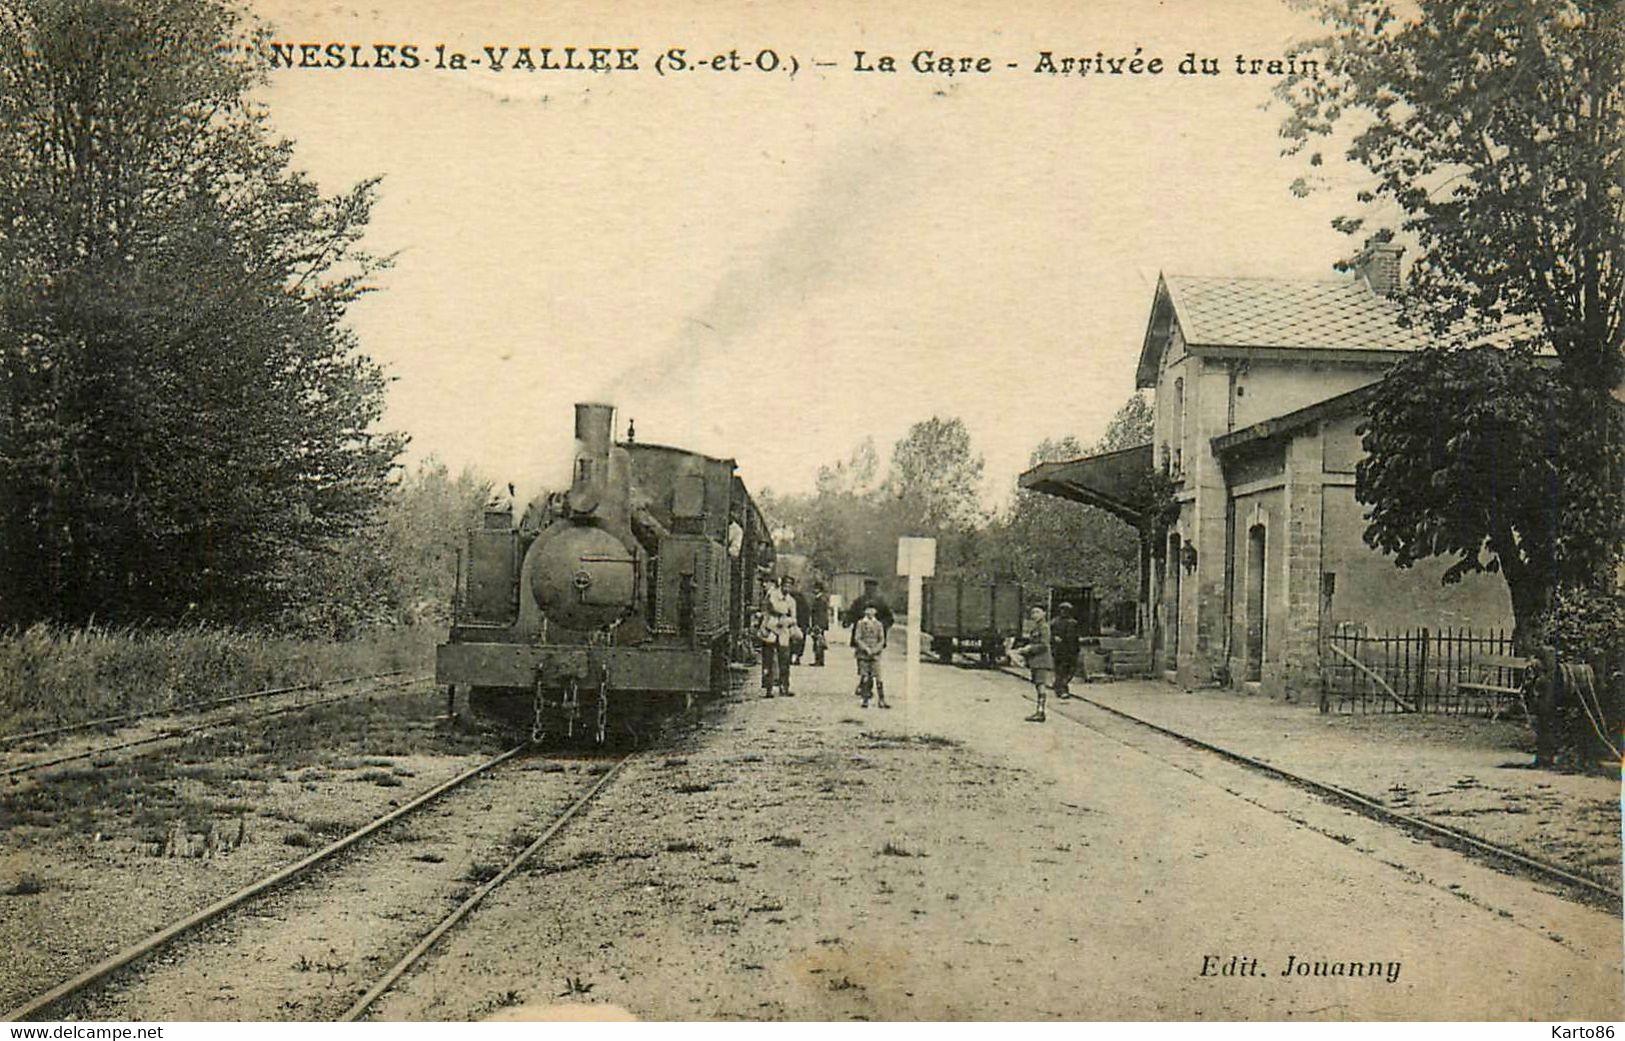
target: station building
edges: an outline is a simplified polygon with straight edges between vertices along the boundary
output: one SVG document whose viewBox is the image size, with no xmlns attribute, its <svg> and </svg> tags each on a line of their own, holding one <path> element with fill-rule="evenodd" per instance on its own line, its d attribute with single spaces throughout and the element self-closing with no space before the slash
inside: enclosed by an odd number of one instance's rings
<svg viewBox="0 0 1625 1041">
<path fill-rule="evenodd" d="M 1370 389 L 1398 358 L 1427 344 L 1425 331 L 1398 323 L 1402 246 L 1369 243 L 1350 277 L 1323 281 L 1159 275 L 1137 369 L 1136 386 L 1154 390 L 1154 439 L 1151 445 L 1068 461 L 1042 464 L 1022 475 L 1021 486 L 1102 508 L 1136 524 L 1130 481 L 1151 466 L 1174 479 L 1178 518 L 1154 536 L 1142 529 L 1140 623 L 1155 668 L 1188 687 L 1222 681 L 1280 696 L 1308 696 L 1319 691 L 1323 635 L 1339 626 L 1361 627 L 1372 633 L 1427 627 L 1511 628 L 1513 610 L 1500 575 L 1471 575 L 1448 587 L 1439 581 L 1449 561 L 1425 560 L 1406 570 L 1363 542 L 1364 508 L 1354 499 L 1355 464 L 1363 455 L 1357 430 Z"/>
</svg>

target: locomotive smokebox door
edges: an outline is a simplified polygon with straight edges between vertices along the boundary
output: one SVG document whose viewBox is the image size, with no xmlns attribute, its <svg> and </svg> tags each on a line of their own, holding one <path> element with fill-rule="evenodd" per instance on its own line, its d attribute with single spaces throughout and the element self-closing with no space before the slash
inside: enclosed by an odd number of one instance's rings
<svg viewBox="0 0 1625 1041">
<path fill-rule="evenodd" d="M 594 630 L 617 622 L 633 609 L 637 584 L 637 562 L 616 536 L 596 527 L 572 527 L 540 541 L 531 571 L 531 589 L 538 605 L 551 622 L 573 630 Z"/>
</svg>

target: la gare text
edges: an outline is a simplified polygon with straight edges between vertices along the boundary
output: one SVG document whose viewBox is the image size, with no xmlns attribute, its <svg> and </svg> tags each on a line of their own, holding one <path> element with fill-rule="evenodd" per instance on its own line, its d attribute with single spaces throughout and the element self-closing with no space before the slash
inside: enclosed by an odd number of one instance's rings
<svg viewBox="0 0 1625 1041">
<path fill-rule="evenodd" d="M 795 56 L 767 48 L 705 52 L 679 47 L 649 53 L 638 47 L 489 45 L 466 51 L 443 44 L 326 42 L 271 42 L 267 47 L 268 64 L 274 69 L 485 70 L 495 72 L 638 72 L 650 67 L 661 74 L 690 71 L 765 72 L 799 71 L 803 63 Z M 845 63 L 813 56 L 807 64 L 821 68 L 844 68 L 853 73 L 931 76 L 976 76 L 1011 70 L 1051 76 L 1100 77 L 1255 75 L 1318 75 L 1318 61 L 1300 56 L 1255 57 L 1240 53 L 1223 57 L 1188 51 L 1172 59 L 1146 54 L 1138 47 L 1123 53 L 1072 54 L 1046 50 L 1023 61 L 1000 61 L 989 55 L 947 53 L 927 48 L 903 56 L 856 49 Z"/>
</svg>

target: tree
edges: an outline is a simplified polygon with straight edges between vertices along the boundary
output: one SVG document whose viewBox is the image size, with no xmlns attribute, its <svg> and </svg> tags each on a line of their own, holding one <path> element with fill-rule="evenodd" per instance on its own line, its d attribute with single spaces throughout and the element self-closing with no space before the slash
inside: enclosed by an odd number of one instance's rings
<svg viewBox="0 0 1625 1041">
<path fill-rule="evenodd" d="M 984 466 L 983 458 L 972 453 L 970 437 L 962 419 L 934 417 L 915 423 L 895 445 L 885 485 L 886 495 L 904 506 L 926 532 L 971 529 L 982 519 L 979 494 Z"/>
<path fill-rule="evenodd" d="M 1019 487 L 1008 511 L 992 525 L 988 536 L 990 576 L 1012 578 L 1030 586 L 1083 585 L 1093 586 L 1098 600 L 1109 603 L 1135 597 L 1138 562 L 1136 532 L 1131 526 L 1101 510 Z M 1031 452 L 1030 464 L 1075 459 L 1085 454 L 1074 437 L 1068 436 L 1058 440 L 1044 439 Z"/>
<path fill-rule="evenodd" d="M 1296 51 L 1328 74 L 1291 76 L 1279 91 L 1292 109 L 1282 129 L 1290 152 L 1307 151 L 1312 169 L 1323 165 L 1315 143 L 1358 120 L 1346 155 L 1375 178 L 1356 198 L 1365 207 L 1393 206 L 1405 215 L 1399 228 L 1419 243 L 1408 302 L 1410 313 L 1440 336 L 1441 346 L 1400 362 L 1377 390 L 1365 436 L 1369 459 L 1356 493 L 1370 508 L 1367 542 L 1393 553 L 1402 567 L 1426 555 L 1454 555 L 1446 582 L 1473 570 L 1500 570 L 1510 585 L 1520 643 L 1527 648 L 1558 583 L 1607 584 L 1621 558 L 1625 447 L 1611 390 L 1622 383 L 1625 320 L 1625 119 L 1625 5 L 1615 3 L 1424 0 L 1406 21 L 1381 0 L 1326 0 L 1317 5 L 1331 32 Z M 1470 349 L 1492 330 L 1510 343 L 1500 356 Z M 1364 216 L 1345 216 L 1334 223 L 1350 235 L 1362 229 Z M 1549 346 L 1555 368 L 1535 357 Z"/>
<path fill-rule="evenodd" d="M 1090 585 L 1103 604 L 1134 599 L 1138 594 L 1138 535 L 1135 527 L 1104 511 L 1018 487 L 1009 510 L 992 525 L 987 540 L 989 577 L 1009 576 L 1031 586 Z M 1148 402 L 1136 392 L 1117 410 L 1091 452 L 1085 452 L 1076 438 L 1044 439 L 1030 454 L 1030 466 L 1130 448 L 1152 441 L 1153 412 Z M 1147 468 L 1147 486 L 1164 479 Z"/>
<path fill-rule="evenodd" d="M 884 513 L 890 517 L 889 527 L 897 535 L 916 535 L 936 538 L 938 571 L 976 569 L 981 551 L 977 532 L 988 520 L 979 500 L 985 460 L 972 452 L 970 437 L 962 419 L 934 417 L 915 423 L 895 445 L 883 490 Z"/>
<path fill-rule="evenodd" d="M 1394 556 L 1401 568 L 1435 555 L 1455 557 L 1443 578 L 1448 583 L 1474 572 L 1501 572 L 1509 588 L 1515 617 L 1515 641 L 1524 643 L 1550 607 L 1558 585 L 1586 585 L 1595 560 L 1610 556 L 1618 502 L 1608 487 L 1572 466 L 1563 442 L 1621 436 L 1619 412 L 1606 413 L 1609 429 L 1596 430 L 1589 417 L 1566 409 L 1561 375 L 1518 354 L 1491 347 L 1453 351 L 1427 350 L 1404 363 L 1406 378 L 1385 380 L 1372 401 L 1363 442 L 1367 455 L 1356 467 L 1356 495 L 1371 507 L 1366 542 Z"/>
<path fill-rule="evenodd" d="M 961 566 L 979 553 L 975 532 L 984 522 L 978 495 L 983 461 L 971 453 L 969 436 L 961 420 L 932 419 L 915 424 L 897 444 L 885 480 L 878 480 L 879 460 L 872 436 L 856 445 L 846 460 L 820 467 L 813 494 L 781 496 L 765 488 L 757 498 L 773 529 L 784 534 L 779 549 L 805 553 L 816 568 L 826 573 L 849 570 L 888 574 L 895 560 L 897 538 L 908 533 L 939 538 L 939 566 Z"/>
<path fill-rule="evenodd" d="M 1525 343 L 1550 343 L 1575 386 L 1605 391 L 1619 385 L 1625 366 L 1621 351 L 1625 312 L 1625 247 L 1621 161 L 1625 158 L 1625 4 L 1568 1 L 1529 4 L 1513 0 L 1422 0 L 1416 18 L 1402 22 L 1384 0 L 1327 0 L 1318 6 L 1333 33 L 1297 49 L 1317 59 L 1329 75 L 1300 74 L 1285 81 L 1280 93 L 1293 109 L 1282 128 L 1290 153 L 1299 153 L 1349 119 L 1365 118 L 1346 154 L 1376 178 L 1358 201 L 1395 204 L 1406 215 L 1401 227 L 1421 245 L 1412 275 L 1411 296 L 1439 332 L 1447 333 L 1464 323 L 1495 325 L 1510 315 L 1534 320 Z M 1352 235 L 1362 227 L 1363 217 L 1341 217 L 1336 226 Z M 1321 155 L 1311 150 L 1311 166 L 1321 166 Z"/>
<path fill-rule="evenodd" d="M 211 0 L 18 0 L 0 9 L 0 482 L 0 599 L 7 620 L 163 620 L 181 616 L 248 622 L 272 618 L 290 595 L 287 564 L 292 554 L 344 539 L 371 522 L 404 437 L 376 432 L 386 381 L 343 324 L 346 310 L 382 263 L 359 247 L 377 187 L 373 181 L 328 198 L 290 167 L 291 143 L 274 138 L 248 95 L 260 76 L 247 50 L 252 30 L 234 10 Z"/>
<path fill-rule="evenodd" d="M 879 459 L 873 436 L 869 434 L 854 448 L 847 460 L 837 462 L 832 466 L 821 466 L 817 472 L 816 487 L 820 493 L 862 496 L 873 492 L 876 488 L 879 469 Z"/>
<path fill-rule="evenodd" d="M 816 569 L 826 574 L 849 569 L 869 570 L 879 566 L 870 551 L 874 536 L 874 523 L 880 511 L 876 496 L 879 461 L 872 435 L 855 446 L 847 459 L 818 468 L 814 493 L 807 495 L 780 495 L 766 488 L 758 495 L 758 503 L 774 530 L 791 533 L 780 549 L 804 553 Z"/>
<path fill-rule="evenodd" d="M 454 477 L 443 462 L 430 457 L 390 488 L 378 521 L 347 538 L 289 554 L 283 579 L 290 591 L 280 628 L 321 636 L 347 638 L 370 628 L 448 623 L 458 564 L 468 528 L 477 527 L 493 490 L 492 483 L 466 467 Z"/>
<path fill-rule="evenodd" d="M 780 495 L 767 488 L 758 493 L 757 500 L 772 529 L 783 534 L 778 549 L 806 554 L 815 568 L 826 574 L 849 570 L 883 573 L 895 556 L 896 538 L 908 528 L 899 506 L 880 492 L 875 476 L 877 461 L 872 438 L 865 438 L 846 461 L 820 467 L 815 491 L 804 495 Z"/>
<path fill-rule="evenodd" d="M 1152 407 L 1141 394 L 1137 393 L 1127 399 L 1110 420 L 1102 437 L 1095 447 L 1093 452 L 1102 453 L 1124 449 L 1150 443 L 1154 436 L 1154 413 Z"/>
</svg>

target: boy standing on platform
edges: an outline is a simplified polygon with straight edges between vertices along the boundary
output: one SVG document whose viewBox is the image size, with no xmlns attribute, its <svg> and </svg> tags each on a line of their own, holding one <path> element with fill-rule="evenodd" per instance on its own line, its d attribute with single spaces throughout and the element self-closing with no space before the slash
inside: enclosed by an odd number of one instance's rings
<svg viewBox="0 0 1625 1041">
<path fill-rule="evenodd" d="M 857 693 L 863 708 L 868 707 L 871 696 L 878 696 L 879 707 L 884 709 L 890 707 L 886 701 L 880 667 L 880 657 L 884 649 L 886 640 L 885 628 L 877 616 L 877 608 L 871 605 L 864 608 L 863 616 L 856 622 L 853 632 L 854 651 L 857 665 L 858 684 Z"/>
<path fill-rule="evenodd" d="M 1031 681 L 1035 690 L 1036 711 L 1025 719 L 1029 722 L 1043 723 L 1046 719 L 1045 704 L 1047 690 L 1054 682 L 1054 661 L 1052 653 L 1052 638 L 1051 627 L 1042 609 L 1035 606 L 1030 613 L 1030 626 L 1024 638 L 1024 646 L 1011 648 L 1021 654 L 1031 674 Z"/>
</svg>

